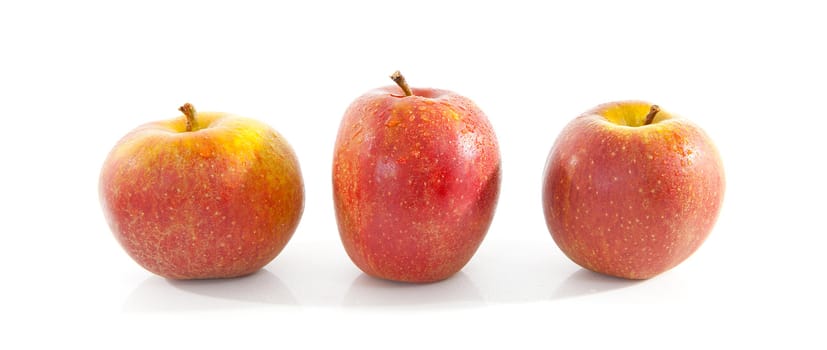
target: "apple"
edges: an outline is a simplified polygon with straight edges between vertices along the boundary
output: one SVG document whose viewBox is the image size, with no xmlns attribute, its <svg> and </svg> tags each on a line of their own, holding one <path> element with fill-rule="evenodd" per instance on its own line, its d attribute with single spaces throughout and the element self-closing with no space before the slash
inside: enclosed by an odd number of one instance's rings
<svg viewBox="0 0 827 350">
<path fill-rule="evenodd" d="M 379 88 L 368 92 L 355 100 L 344 113 L 336 139 L 332 174 L 335 211 L 341 239 L 347 253 L 356 266 L 368 275 L 388 280 L 419 283 L 443 280 L 458 272 L 471 258 L 481 243 L 492 221 L 499 194 L 501 167 L 499 148 L 492 126 L 483 112 L 469 99 L 448 90 L 410 88 L 398 71 L 390 77 L 399 85 Z"/>
<path fill-rule="evenodd" d="M 171 279 L 195 279 L 228 278 L 247 275 L 260 269 L 275 258 L 288 242 L 298 225 L 304 207 L 304 187 L 298 161 L 291 147 L 283 137 L 267 125 L 258 121 L 229 114 L 213 112 L 197 113 L 190 103 L 180 108 L 184 115 L 174 119 L 152 122 L 132 130 L 115 145 L 104 162 L 99 181 L 99 193 L 103 211 L 113 234 L 125 250 L 139 265 L 156 274 Z"/>
<path fill-rule="evenodd" d="M 725 189 L 724 169 L 718 152 L 712 141 L 702 129 L 688 120 L 669 113 L 652 104 L 639 101 L 624 101 L 599 105 L 571 121 L 559 135 L 547 158 L 543 186 L 543 208 L 548 229 L 559 248 L 574 262 L 587 269 L 608 275 L 631 279 L 648 279 L 676 266 L 695 252 L 708 236 L 716 221 L 721 207 Z"/>
</svg>

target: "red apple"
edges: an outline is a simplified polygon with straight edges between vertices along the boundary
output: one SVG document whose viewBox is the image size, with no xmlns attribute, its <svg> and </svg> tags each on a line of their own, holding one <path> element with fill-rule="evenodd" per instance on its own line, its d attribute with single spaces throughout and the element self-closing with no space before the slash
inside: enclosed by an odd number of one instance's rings
<svg viewBox="0 0 827 350">
<path fill-rule="evenodd" d="M 187 104 L 180 109 L 185 115 L 174 119 L 148 123 L 130 132 L 116 144 L 104 162 L 99 183 L 100 198 L 105 216 L 113 233 L 126 252 L 139 264 L 151 272 L 167 278 L 187 279 L 227 278 L 245 275 L 257 271 L 276 257 L 294 233 L 303 211 L 304 191 L 299 165 L 292 149 L 283 137 L 261 122 L 224 113 L 196 113 L 192 105 Z"/>
<path fill-rule="evenodd" d="M 354 101 L 344 114 L 336 141 L 333 165 L 333 183 L 335 210 L 342 243 L 352 261 L 368 275 L 390 280 L 410 282 L 428 282 L 442 280 L 458 272 L 471 258 L 481 243 L 492 221 L 498 197 L 501 173 L 499 148 L 492 126 L 481 110 L 468 98 L 447 90 L 410 88 L 397 71 L 392 77 L 399 86 L 382 87 L 368 92 Z"/>
<path fill-rule="evenodd" d="M 555 242 L 570 259 L 584 268 L 605 274 L 630 279 L 647 279 L 674 267 L 694 253 L 708 236 L 716 221 L 725 191 L 724 169 L 719 155 L 713 143 L 704 131 L 686 119 L 670 114 L 648 103 L 633 100 L 600 105 L 570 122 L 560 134 L 547 159 L 543 188 L 543 206 L 547 225 Z"/>
</svg>

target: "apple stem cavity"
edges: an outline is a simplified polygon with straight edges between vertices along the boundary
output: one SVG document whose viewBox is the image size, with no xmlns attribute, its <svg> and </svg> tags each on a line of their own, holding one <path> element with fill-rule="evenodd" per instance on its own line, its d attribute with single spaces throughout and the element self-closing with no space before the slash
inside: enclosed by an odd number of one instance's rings
<svg viewBox="0 0 827 350">
<path fill-rule="evenodd" d="M 648 125 L 652 123 L 657 113 L 660 112 L 660 107 L 657 105 L 652 105 L 645 119 L 644 125 Z"/>
<path fill-rule="evenodd" d="M 403 91 L 406 97 L 407 96 L 412 96 L 413 94 L 403 75 L 397 69 L 390 77 Z"/>
<path fill-rule="evenodd" d="M 195 116 L 196 112 L 194 106 L 188 102 L 183 105 L 178 110 L 185 114 L 186 120 L 186 131 L 191 132 L 196 126 L 196 121 Z"/>
</svg>

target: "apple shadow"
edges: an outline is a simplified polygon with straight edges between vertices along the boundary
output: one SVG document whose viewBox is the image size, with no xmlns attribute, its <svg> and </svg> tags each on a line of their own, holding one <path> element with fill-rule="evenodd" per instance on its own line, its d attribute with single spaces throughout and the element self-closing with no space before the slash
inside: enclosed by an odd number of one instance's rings
<svg viewBox="0 0 827 350">
<path fill-rule="evenodd" d="M 455 275 L 445 280 L 431 283 L 419 284 L 390 281 L 372 277 L 363 273 L 353 281 L 345 296 L 343 303 L 344 307 L 377 308 L 397 307 L 402 308 L 415 308 L 420 309 L 430 307 L 438 308 L 453 307 L 472 307 L 484 305 L 484 301 L 478 289 L 461 270 Z"/>
<path fill-rule="evenodd" d="M 581 269 L 573 273 L 554 290 L 551 297 L 552 300 L 560 300 L 585 296 L 617 290 L 641 284 L 646 280 L 631 280 L 605 275 L 581 268 Z"/>
<path fill-rule="evenodd" d="M 129 296 L 124 304 L 123 311 L 132 312 L 162 312 L 199 311 L 221 309 L 229 309 L 265 305 L 297 305 L 297 301 L 288 287 L 282 283 L 280 279 L 267 269 L 263 269 L 250 275 L 228 279 L 192 280 L 168 280 L 158 276 L 150 276 L 140 284 Z"/>
</svg>

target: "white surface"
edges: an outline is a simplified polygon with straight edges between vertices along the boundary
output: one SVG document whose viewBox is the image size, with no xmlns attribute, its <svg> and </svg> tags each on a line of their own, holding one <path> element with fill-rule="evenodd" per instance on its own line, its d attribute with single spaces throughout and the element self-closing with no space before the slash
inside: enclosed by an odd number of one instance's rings
<svg viewBox="0 0 827 350">
<path fill-rule="evenodd" d="M 131 5 L 82 1 L 40 3 L 31 1 L 0 4 L 0 104 L 3 114 L 0 243 L 0 320 L 3 324 L 0 348 L 94 346 L 217 348 L 324 346 L 382 348 L 411 348 L 457 346 L 568 348 L 581 345 L 627 348 L 697 348 L 768 345 L 773 348 L 824 348 L 824 276 L 825 145 L 825 23 L 821 8 L 802 2 L 755 3 L 574 2 L 543 6 L 511 0 L 494 5 L 412 1 L 340 2 L 285 5 L 137 2 Z M 140 269 L 119 247 L 104 222 L 97 196 L 97 177 L 105 155 L 119 138 L 140 123 L 177 116 L 176 108 L 188 100 L 200 110 L 221 110 L 263 120 L 284 134 L 298 153 L 306 183 L 306 210 L 298 230 L 282 254 L 264 270 L 246 279 L 172 283 Z M 451 89 L 474 99 L 489 116 L 500 140 L 504 174 L 497 214 L 483 246 L 460 274 L 442 283 L 419 286 L 392 284 L 365 277 L 348 259 L 340 244 L 333 214 L 330 173 L 334 140 L 343 109 L 365 90 L 392 83 L 386 76 L 400 68 L 412 85 Z M 646 282 L 626 282 L 583 271 L 563 256 L 547 233 L 540 204 L 540 184 L 546 154 L 563 126 L 582 111 L 602 102 L 632 98 L 649 100 L 698 122 L 715 140 L 724 158 L 728 185 L 723 211 L 711 236 L 695 255 L 673 270 Z"/>
</svg>

